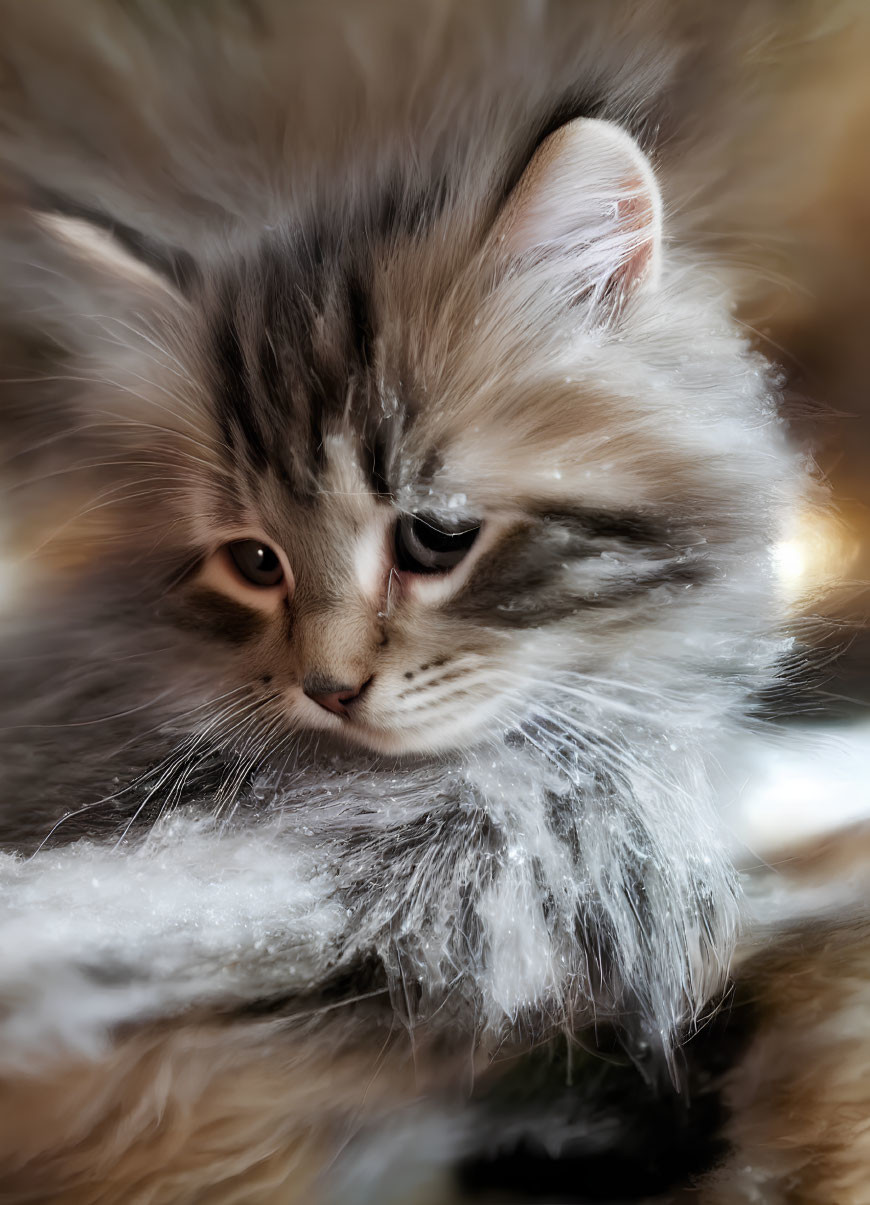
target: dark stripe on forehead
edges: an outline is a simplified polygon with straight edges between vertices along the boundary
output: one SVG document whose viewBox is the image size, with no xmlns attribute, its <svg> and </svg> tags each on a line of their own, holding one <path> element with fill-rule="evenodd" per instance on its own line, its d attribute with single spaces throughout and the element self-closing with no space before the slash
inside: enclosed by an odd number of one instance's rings
<svg viewBox="0 0 870 1205">
<path fill-rule="evenodd" d="M 324 435 L 349 420 L 364 434 L 372 393 L 369 371 L 374 358 L 375 322 L 367 281 L 371 271 L 364 260 L 314 228 L 265 242 L 249 286 L 257 291 L 247 302 L 249 346 L 245 346 L 253 402 L 269 436 L 264 442 L 271 459 L 287 469 L 293 490 L 303 498 L 315 490 L 324 466 Z"/>
<path fill-rule="evenodd" d="M 268 434 L 264 440 L 268 461 L 299 502 L 309 499 L 318 479 L 323 463 L 323 416 L 330 404 L 330 384 L 314 345 L 312 331 L 319 314 L 319 285 L 310 263 L 294 277 L 294 244 L 269 243 L 263 250 L 256 278 L 256 293 L 247 301 L 258 320 L 249 319 L 250 333 L 249 366 L 252 399 L 258 418 Z"/>
<path fill-rule="evenodd" d="M 368 467 L 369 477 L 375 493 L 379 499 L 390 501 L 393 497 L 390 479 L 389 454 L 386 436 L 382 430 L 377 430 L 374 435 L 369 437 L 367 448 L 369 454 Z"/>
<path fill-rule="evenodd" d="M 212 343 L 216 376 L 215 406 L 219 425 L 230 448 L 236 447 L 235 435 L 239 433 L 244 443 L 244 449 L 250 464 L 258 472 L 263 471 L 268 463 L 266 444 L 255 416 L 252 397 L 248 386 L 249 378 L 239 334 L 233 315 L 226 311 L 219 314 L 214 321 Z"/>
<path fill-rule="evenodd" d="M 373 356 L 374 332 L 373 317 L 370 299 L 359 272 L 353 271 L 348 272 L 346 288 L 349 318 L 359 359 L 362 365 L 367 368 L 372 362 Z"/>
<path fill-rule="evenodd" d="M 286 366 L 280 360 L 276 338 L 267 318 L 263 323 L 258 342 L 256 363 L 259 377 L 268 395 L 277 397 L 287 390 Z"/>
<path fill-rule="evenodd" d="M 408 412 L 414 409 L 402 365 L 390 364 L 391 381 L 400 405 L 386 415 L 376 380 L 378 372 L 378 320 L 371 282 L 375 264 L 370 240 L 384 237 L 372 215 L 361 214 L 360 239 L 341 235 L 321 218 L 268 234 L 255 258 L 226 277 L 211 331 L 215 380 L 215 416 L 234 467 L 247 478 L 252 494 L 257 492 L 256 476 L 270 467 L 299 501 L 316 499 L 324 466 L 324 438 L 331 430 L 356 430 L 361 463 L 369 472 L 374 492 L 387 498 L 395 487 L 395 458 Z M 390 224 L 392 216 L 376 215 Z"/>
</svg>

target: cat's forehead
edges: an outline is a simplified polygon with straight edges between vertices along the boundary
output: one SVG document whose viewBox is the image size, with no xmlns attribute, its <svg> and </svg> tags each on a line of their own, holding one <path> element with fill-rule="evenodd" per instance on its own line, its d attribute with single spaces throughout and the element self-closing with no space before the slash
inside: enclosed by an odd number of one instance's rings
<svg viewBox="0 0 870 1205">
<path fill-rule="evenodd" d="M 665 333 L 654 342 L 655 313 L 639 311 L 643 337 L 635 340 L 625 322 L 614 328 L 585 325 L 581 306 L 553 318 L 544 279 L 493 278 L 474 232 L 465 227 L 450 241 L 444 224 L 414 238 L 313 240 L 296 234 L 275 238 L 223 277 L 213 291 L 204 329 L 208 390 L 222 458 L 248 492 L 280 510 L 308 506 L 352 523 L 359 510 L 354 493 L 416 510 L 460 495 L 474 509 L 570 494 L 595 507 L 619 504 L 629 491 L 640 500 L 647 486 L 673 485 L 696 472 L 697 448 L 681 445 L 680 431 L 662 422 L 672 399 L 673 364 L 686 381 L 685 355 L 673 355 L 680 315 L 675 308 Z"/>
<path fill-rule="evenodd" d="M 508 296 L 495 295 L 469 271 L 467 255 L 439 254 L 427 243 L 311 251 L 307 244 L 287 240 L 266 245 L 253 261 L 237 266 L 214 286 L 206 314 L 203 348 L 214 412 L 227 448 L 242 450 L 255 469 L 282 463 L 299 488 L 322 459 L 324 433 L 353 431 L 375 461 L 399 445 L 431 470 L 440 445 L 499 417 L 498 413 L 533 402 L 540 416 L 551 401 L 557 410 L 561 402 L 544 388 L 551 373 L 536 370 L 533 315 L 521 322 Z"/>
</svg>

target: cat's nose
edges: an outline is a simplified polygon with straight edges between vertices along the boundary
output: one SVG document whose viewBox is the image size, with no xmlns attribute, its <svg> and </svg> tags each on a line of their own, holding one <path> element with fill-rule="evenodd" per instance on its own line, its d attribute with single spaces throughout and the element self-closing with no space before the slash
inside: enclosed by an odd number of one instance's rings
<svg viewBox="0 0 870 1205">
<path fill-rule="evenodd" d="M 349 716 L 349 705 L 361 697 L 371 681 L 371 677 L 357 686 L 349 685 L 340 685 L 332 681 L 326 681 L 322 678 L 306 678 L 303 683 L 303 690 L 305 694 L 323 708 L 339 716 Z"/>
</svg>

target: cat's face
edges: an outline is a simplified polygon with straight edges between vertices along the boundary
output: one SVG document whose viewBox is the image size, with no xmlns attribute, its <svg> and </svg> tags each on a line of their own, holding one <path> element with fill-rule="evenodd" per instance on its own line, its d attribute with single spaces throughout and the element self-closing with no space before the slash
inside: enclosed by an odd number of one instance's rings
<svg viewBox="0 0 870 1205">
<path fill-rule="evenodd" d="M 586 382 L 524 378 L 514 363 L 503 373 L 494 365 L 486 395 L 478 384 L 468 414 L 434 424 L 401 410 L 394 433 L 386 417 L 371 436 L 343 417 L 321 425 L 301 489 L 293 490 L 292 466 L 282 473 L 281 438 L 267 449 L 266 462 L 247 474 L 234 467 L 232 489 L 215 479 L 212 498 L 225 500 L 225 523 L 207 506 L 202 516 L 205 559 L 173 594 L 172 609 L 233 658 L 238 676 L 278 698 L 290 725 L 334 734 L 385 753 L 405 753 L 468 745 L 518 717 L 535 689 L 569 666 L 604 672 L 620 632 L 624 644 L 654 601 L 667 605 L 704 577 L 704 559 L 696 555 L 697 534 L 661 514 L 655 489 L 630 462 L 612 460 L 610 440 L 630 423 L 630 399 L 601 397 L 592 372 Z M 584 405 L 583 436 L 565 429 L 562 411 Z M 235 430 L 230 462 L 251 455 L 242 430 Z M 349 401 L 378 411 L 386 404 L 375 383 L 369 396 Z M 298 448 L 299 431 L 291 431 L 284 449 Z M 476 353 L 489 360 L 490 347 Z"/>
<path fill-rule="evenodd" d="M 123 420 L 138 463 L 156 466 L 143 474 L 146 519 L 162 527 L 155 548 L 168 565 L 159 598 L 159 616 L 190 639 L 199 681 L 214 698 L 242 689 L 263 703 L 270 732 L 319 731 L 381 753 L 406 754 L 469 746 L 517 721 L 543 684 L 576 693 L 579 674 L 610 678 L 625 661 L 673 657 L 656 630 L 682 608 L 688 624 L 714 568 L 717 540 L 731 556 L 742 538 L 758 534 L 750 510 L 727 508 L 742 471 L 730 445 L 746 441 L 742 414 L 721 415 L 722 394 L 753 410 L 761 385 L 740 344 L 692 297 L 661 293 L 661 205 L 650 167 L 630 139 L 601 122 L 579 121 L 547 141 L 496 216 L 447 210 L 425 226 L 381 240 L 312 222 L 310 230 L 274 232 L 254 255 L 215 270 L 190 300 L 164 318 L 104 319 L 122 354 L 103 382 Z"/>
</svg>

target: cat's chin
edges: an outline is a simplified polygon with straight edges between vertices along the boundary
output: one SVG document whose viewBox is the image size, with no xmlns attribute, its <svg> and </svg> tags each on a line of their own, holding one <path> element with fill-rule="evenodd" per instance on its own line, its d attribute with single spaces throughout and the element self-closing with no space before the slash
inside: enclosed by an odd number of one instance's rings
<svg viewBox="0 0 870 1205">
<path fill-rule="evenodd" d="M 373 753 L 398 757 L 410 757 L 460 751 L 478 743 L 477 731 L 474 726 L 457 724 L 448 728 L 440 726 L 431 729 L 395 730 L 370 726 L 362 723 L 350 722 L 344 724 L 339 735 L 343 743 L 355 750 L 362 748 Z"/>
<path fill-rule="evenodd" d="M 370 724 L 360 720 L 346 720 L 316 729 L 319 735 L 326 736 L 350 753 L 357 753 L 361 750 L 377 755 L 398 758 L 418 758 L 466 751 L 486 740 L 491 733 L 492 717 L 459 717 L 452 723 L 402 729 Z"/>
</svg>

